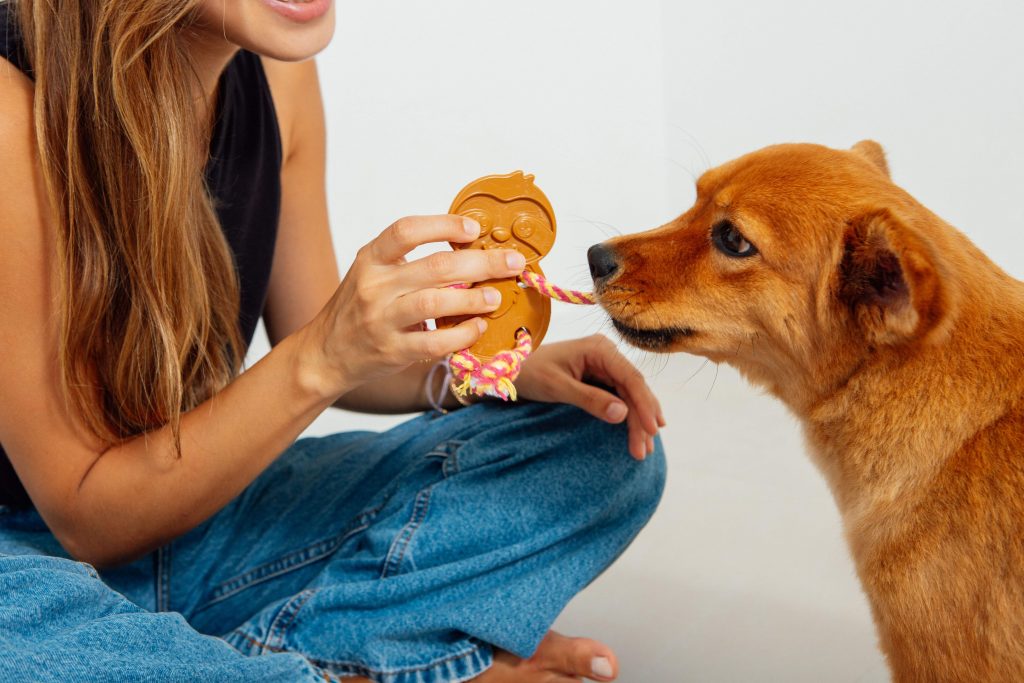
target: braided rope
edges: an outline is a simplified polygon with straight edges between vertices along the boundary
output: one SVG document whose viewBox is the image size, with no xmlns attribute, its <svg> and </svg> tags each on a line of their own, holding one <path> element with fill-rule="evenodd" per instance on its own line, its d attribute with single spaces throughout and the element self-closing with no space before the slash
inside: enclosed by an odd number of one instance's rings
<svg viewBox="0 0 1024 683">
<path fill-rule="evenodd" d="M 568 303 L 586 305 L 594 305 L 595 301 L 593 294 L 574 290 L 564 290 L 552 284 L 541 275 L 527 270 L 519 276 L 519 280 L 524 284 L 537 290 L 550 298 Z"/>
<path fill-rule="evenodd" d="M 526 359 L 533 350 L 533 342 L 529 330 L 521 327 L 517 332 L 513 349 L 500 352 L 484 364 L 467 349 L 452 354 L 449 359 L 449 366 L 453 377 L 451 387 L 457 397 L 463 398 L 470 394 L 481 397 L 489 395 L 506 400 L 516 401 L 517 394 L 514 384 Z M 518 278 L 522 284 L 533 288 L 542 294 L 556 300 L 574 304 L 594 304 L 595 300 L 592 294 L 574 290 L 565 290 L 550 283 L 541 275 L 525 270 Z M 469 286 L 463 284 L 452 287 L 463 288 Z"/>
<path fill-rule="evenodd" d="M 453 377 L 452 388 L 458 396 L 464 397 L 469 394 L 480 396 L 491 395 L 502 399 L 516 401 L 517 393 L 513 382 L 517 378 L 523 363 L 532 351 L 533 347 L 532 337 L 527 329 L 521 328 L 517 331 L 514 349 L 501 351 L 486 363 L 482 363 L 469 351 L 465 350 L 452 354 L 449 361 Z"/>
</svg>

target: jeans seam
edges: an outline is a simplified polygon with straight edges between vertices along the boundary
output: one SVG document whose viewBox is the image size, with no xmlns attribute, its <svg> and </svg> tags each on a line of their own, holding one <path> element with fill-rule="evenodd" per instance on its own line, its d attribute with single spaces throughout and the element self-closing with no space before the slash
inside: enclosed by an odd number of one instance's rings
<svg viewBox="0 0 1024 683">
<path fill-rule="evenodd" d="M 413 666 L 389 669 L 377 669 L 355 661 L 347 660 L 333 660 L 313 657 L 279 646 L 272 645 L 257 638 L 239 628 L 232 632 L 262 650 L 276 653 L 290 652 L 301 655 L 314 665 L 321 668 L 349 668 L 351 673 L 365 673 L 387 675 L 402 673 L 408 673 L 427 670 L 457 659 L 466 657 L 480 651 L 481 647 L 479 642 L 471 638 L 471 646 L 424 664 Z"/>
<path fill-rule="evenodd" d="M 348 536 L 366 529 L 368 524 L 351 530 L 345 538 L 328 539 L 311 545 L 253 569 L 238 577 L 225 582 L 213 591 L 211 598 L 193 610 L 193 615 L 234 596 L 251 587 L 286 574 L 322 560 L 337 550 Z M 221 592 L 217 592 L 223 587 L 229 586 Z M 268 569 L 261 572 L 264 567 Z"/>
<path fill-rule="evenodd" d="M 170 611 L 170 592 L 172 543 L 158 548 L 155 558 L 156 570 L 156 612 L 165 612 Z"/>
<path fill-rule="evenodd" d="M 341 533 L 329 538 L 320 540 L 241 573 L 218 584 L 210 593 L 211 597 L 192 611 L 194 615 L 251 587 L 322 560 L 336 551 L 350 537 L 368 528 L 373 518 L 381 510 L 379 506 L 359 514 Z"/>
<path fill-rule="evenodd" d="M 307 589 L 292 597 L 281 609 L 271 622 L 268 628 L 267 635 L 264 645 L 264 649 L 271 650 L 283 650 L 283 642 L 287 631 L 295 619 L 302 607 L 311 597 L 317 593 L 317 589 Z"/>
<path fill-rule="evenodd" d="M 459 459 L 459 450 L 466 441 L 458 441 L 456 442 L 451 442 L 454 447 L 450 451 L 447 457 L 442 464 L 442 472 L 446 478 L 451 476 L 460 472 Z"/>
<path fill-rule="evenodd" d="M 418 493 L 414 502 L 413 509 L 409 522 L 402 528 L 392 545 L 384 561 L 381 576 L 382 580 L 399 572 L 406 553 L 416 532 L 421 525 L 427 514 L 433 487 L 432 485 Z"/>
<path fill-rule="evenodd" d="M 344 661 L 336 661 L 313 658 L 307 658 L 311 663 L 320 668 L 333 669 L 341 669 L 346 674 L 352 673 L 361 675 L 368 674 L 391 676 L 398 674 L 409 674 L 428 671 L 455 660 L 467 658 L 480 651 L 480 644 L 475 644 L 468 648 L 425 664 L 391 669 L 375 669 L 356 662 Z M 472 674 L 473 678 L 477 677 L 481 672 Z"/>
</svg>

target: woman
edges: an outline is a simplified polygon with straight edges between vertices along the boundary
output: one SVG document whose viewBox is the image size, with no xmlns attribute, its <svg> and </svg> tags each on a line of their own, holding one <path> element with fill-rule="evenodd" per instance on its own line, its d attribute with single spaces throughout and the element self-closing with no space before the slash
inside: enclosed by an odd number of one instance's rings
<svg viewBox="0 0 1024 683">
<path fill-rule="evenodd" d="M 512 276 L 523 267 L 515 252 L 471 250 L 409 262 L 403 256 L 421 243 L 473 240 L 480 226 L 452 215 L 401 219 L 362 249 L 342 281 L 332 253 L 324 189 L 324 124 L 312 56 L 328 43 L 335 25 L 331 0 L 15 0 L 0 7 L 0 221 L 5 239 L 0 251 L 0 444 L 0 680 L 203 680 L 546 681 L 615 678 L 617 662 L 607 645 L 546 632 L 563 606 L 621 552 L 653 512 L 664 481 L 664 460 L 655 434 L 664 423 L 657 402 L 636 370 L 602 337 L 552 344 L 539 349 L 517 382 L 524 404 L 481 403 L 442 415 L 433 411 L 385 433 L 349 433 L 295 440 L 327 407 L 395 413 L 425 410 L 426 363 L 475 342 L 485 323 L 477 316 L 450 330 L 426 331 L 424 319 L 494 310 L 496 291 L 447 289 L 446 284 Z M 261 314 L 274 349 L 244 373 L 239 364 Z M 617 395 L 583 382 L 585 376 L 616 388 Z"/>
</svg>

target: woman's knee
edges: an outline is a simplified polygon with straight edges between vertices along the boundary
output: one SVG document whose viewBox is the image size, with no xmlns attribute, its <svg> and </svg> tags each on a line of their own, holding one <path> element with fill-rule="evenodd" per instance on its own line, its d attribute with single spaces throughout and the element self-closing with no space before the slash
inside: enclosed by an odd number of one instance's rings
<svg viewBox="0 0 1024 683">
<path fill-rule="evenodd" d="M 633 458 L 628 451 L 628 427 L 625 423 L 610 424 L 594 417 L 576 407 L 563 404 L 527 404 L 496 422 L 505 425 L 513 425 L 521 436 L 514 445 L 514 457 L 532 459 L 531 466 L 544 471 L 543 481 L 553 494 L 575 492 L 589 498 L 593 505 L 604 507 L 606 512 L 630 516 L 639 515 L 645 520 L 652 514 L 662 495 L 666 477 L 666 460 L 661 439 L 656 437 L 654 451 L 641 462 Z"/>
<path fill-rule="evenodd" d="M 664 448 L 659 435 L 654 438 L 655 449 L 642 460 L 637 460 L 629 452 L 627 423 L 610 424 L 589 415 L 581 410 L 574 408 L 563 417 L 570 426 L 568 437 L 574 444 L 574 466 L 581 475 L 587 476 L 592 483 L 594 494 L 620 506 L 622 513 L 642 515 L 645 520 L 653 513 L 663 494 L 667 474 Z"/>
</svg>

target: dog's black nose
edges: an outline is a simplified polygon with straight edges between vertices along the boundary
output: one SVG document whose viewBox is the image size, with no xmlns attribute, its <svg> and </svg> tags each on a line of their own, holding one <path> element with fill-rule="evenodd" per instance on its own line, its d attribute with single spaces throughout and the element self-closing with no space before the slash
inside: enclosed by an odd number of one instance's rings
<svg viewBox="0 0 1024 683">
<path fill-rule="evenodd" d="M 619 266 L 615 253 L 611 248 L 599 243 L 589 248 L 587 255 L 591 274 L 594 281 L 607 278 L 616 272 Z"/>
</svg>

